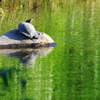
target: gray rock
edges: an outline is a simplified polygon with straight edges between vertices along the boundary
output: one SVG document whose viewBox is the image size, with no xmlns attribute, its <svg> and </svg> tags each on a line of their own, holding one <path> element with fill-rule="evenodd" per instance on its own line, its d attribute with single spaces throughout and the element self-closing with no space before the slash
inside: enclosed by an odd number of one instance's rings
<svg viewBox="0 0 100 100">
<path fill-rule="evenodd" d="M 18 29 L 13 29 L 15 30 L 12 30 L 2 35 L 0 35 L 0 49 L 3 49 L 10 48 L 8 49 L 13 48 L 31 48 L 44 47 L 55 46 L 56 44 L 52 38 L 46 34 L 44 33 L 38 32 L 38 34 L 39 38 L 37 39 L 32 38 L 32 39 L 29 38 L 20 33 Z"/>
</svg>

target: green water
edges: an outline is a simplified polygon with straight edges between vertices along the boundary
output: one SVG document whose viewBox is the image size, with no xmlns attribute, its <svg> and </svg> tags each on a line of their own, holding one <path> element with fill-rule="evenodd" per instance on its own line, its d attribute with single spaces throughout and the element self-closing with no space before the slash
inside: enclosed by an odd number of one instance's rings
<svg viewBox="0 0 100 100">
<path fill-rule="evenodd" d="M 28 6 L 21 10 L 16 10 L 16 12 L 12 11 L 7 12 L 4 8 L 5 15 L 0 16 L 1 20 L 0 27 L 0 35 L 12 29 L 16 29 L 18 24 L 23 21 L 29 18 L 33 17 L 33 21 L 32 23 L 38 31 L 44 32 L 51 36 L 57 44 L 57 46 L 53 48 L 53 50 L 47 54 L 39 54 L 36 58 L 33 65 L 31 66 L 20 63 L 20 59 L 15 57 L 0 56 L 0 70 L 1 74 L 0 81 L 0 100 L 99 100 L 100 98 L 100 71 L 100 36 L 99 38 L 100 30 L 100 1 L 98 0 L 59 0 L 54 2 L 51 0 L 51 2 L 47 2 L 47 0 L 41 0 L 42 4 L 36 9 L 27 8 Z M 2 80 L 2 76 L 7 78 L 3 79 Z"/>
</svg>

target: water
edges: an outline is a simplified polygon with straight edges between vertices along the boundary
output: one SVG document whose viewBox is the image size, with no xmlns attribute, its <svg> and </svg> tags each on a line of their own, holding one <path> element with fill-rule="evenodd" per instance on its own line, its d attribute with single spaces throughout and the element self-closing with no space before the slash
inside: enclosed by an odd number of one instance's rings
<svg viewBox="0 0 100 100">
<path fill-rule="evenodd" d="M 75 0 L 64 0 L 60 1 L 60 0 L 53 2 L 54 1 L 48 2 L 46 0 L 42 3 L 36 3 L 39 7 L 34 8 L 34 10 L 30 10 L 31 8 L 19 10 L 13 13 L 13 11 L 9 12 L 4 18 L 0 25 L 0 34 L 4 33 L 12 29 L 15 29 L 19 23 L 33 16 L 33 24 L 38 31 L 44 32 L 51 36 L 58 45 L 53 48 L 44 48 L 36 50 L 31 50 L 28 53 L 27 50 L 0 50 L 0 54 L 3 54 L 0 57 L 0 100 L 99 100 L 100 98 L 99 93 L 100 95 L 100 88 L 99 84 L 100 82 L 99 78 L 100 70 L 100 53 L 99 48 L 100 50 L 100 45 L 99 41 L 100 41 L 99 35 L 100 29 L 100 10 L 99 12 L 100 6 L 100 1 L 90 0 L 79 0 L 81 1 Z M 5 56 L 5 54 L 9 55 L 9 56 Z M 33 59 L 30 62 L 29 59 Z"/>
</svg>

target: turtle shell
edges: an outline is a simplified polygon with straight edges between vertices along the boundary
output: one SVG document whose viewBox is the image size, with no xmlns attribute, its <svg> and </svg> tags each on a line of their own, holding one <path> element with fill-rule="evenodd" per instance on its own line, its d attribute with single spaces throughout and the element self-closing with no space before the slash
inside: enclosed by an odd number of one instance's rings
<svg viewBox="0 0 100 100">
<path fill-rule="evenodd" d="M 23 22 L 19 24 L 18 27 L 18 28 L 20 32 L 21 33 L 29 38 L 32 38 L 36 36 L 37 38 L 38 33 L 37 32 L 32 24 L 25 22 Z"/>
</svg>

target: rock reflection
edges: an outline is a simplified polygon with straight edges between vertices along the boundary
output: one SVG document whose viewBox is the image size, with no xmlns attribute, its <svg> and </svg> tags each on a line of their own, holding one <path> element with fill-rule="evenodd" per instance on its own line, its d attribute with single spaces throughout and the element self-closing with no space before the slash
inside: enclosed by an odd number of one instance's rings
<svg viewBox="0 0 100 100">
<path fill-rule="evenodd" d="M 30 64 L 30 66 L 34 65 L 35 61 L 39 54 L 41 54 L 45 56 L 46 55 L 52 51 L 53 49 L 53 47 L 42 47 L 44 48 L 32 49 L 4 49 L 0 50 L 0 55 L 8 55 L 12 57 L 17 57 L 21 60 L 19 61 L 24 64 L 29 66 Z"/>
</svg>

